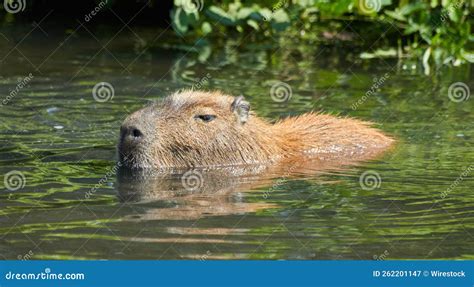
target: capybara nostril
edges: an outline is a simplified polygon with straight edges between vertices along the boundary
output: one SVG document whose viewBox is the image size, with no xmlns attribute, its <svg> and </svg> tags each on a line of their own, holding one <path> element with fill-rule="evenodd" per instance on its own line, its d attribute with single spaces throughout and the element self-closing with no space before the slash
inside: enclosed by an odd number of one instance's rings
<svg viewBox="0 0 474 287">
<path fill-rule="evenodd" d="M 126 125 L 121 127 L 121 140 L 123 141 L 129 139 L 133 140 L 137 140 L 143 138 L 144 135 L 143 135 L 142 131 L 135 126 L 131 125 Z"/>
<path fill-rule="evenodd" d="M 132 128 L 131 135 L 136 139 L 143 137 L 143 136 L 142 132 L 138 129 L 136 128 Z"/>
</svg>

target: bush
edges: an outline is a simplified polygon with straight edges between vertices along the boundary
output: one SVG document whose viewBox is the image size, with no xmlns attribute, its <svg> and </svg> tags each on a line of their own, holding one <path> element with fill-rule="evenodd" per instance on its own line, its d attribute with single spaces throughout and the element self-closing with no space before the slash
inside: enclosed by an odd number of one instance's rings
<svg viewBox="0 0 474 287">
<path fill-rule="evenodd" d="M 202 0 L 175 0 L 171 15 L 174 31 L 190 40 L 205 37 L 224 37 L 230 33 L 247 33 L 252 31 L 260 38 L 268 38 L 291 37 L 296 41 L 314 42 L 327 40 L 328 36 L 344 36 L 343 32 L 349 23 L 350 29 L 371 43 L 381 37 L 384 41 L 377 41 L 381 50 L 371 53 L 363 53 L 363 57 L 412 56 L 422 58 L 425 64 L 429 63 L 458 65 L 467 62 L 474 62 L 474 52 L 467 47 L 472 47 L 474 38 L 471 32 L 472 17 L 469 17 L 472 8 L 468 2 L 460 0 L 404 1 L 393 2 L 389 0 L 342 0 L 336 1 L 306 0 L 254 1 L 225 0 L 208 5 Z M 333 23 L 344 23 L 344 25 L 338 25 Z"/>
</svg>

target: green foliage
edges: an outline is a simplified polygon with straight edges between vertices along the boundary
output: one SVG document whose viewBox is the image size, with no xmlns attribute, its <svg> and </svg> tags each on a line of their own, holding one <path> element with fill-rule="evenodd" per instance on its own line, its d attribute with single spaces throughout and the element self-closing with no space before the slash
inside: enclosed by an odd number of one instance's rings
<svg viewBox="0 0 474 287">
<path fill-rule="evenodd" d="M 473 54 L 465 49 L 474 39 L 471 34 L 471 24 L 467 18 L 470 13 L 468 3 L 460 0 L 445 0 L 440 3 L 437 1 L 408 3 L 393 10 L 388 10 L 384 13 L 405 30 L 403 34 L 419 36 L 422 43 L 429 47 L 425 51 L 425 55 L 434 59 L 436 63 L 450 63 L 457 65 L 464 61 L 473 61 Z M 418 41 L 413 44 L 419 45 Z"/>
<path fill-rule="evenodd" d="M 382 35 L 384 47 L 375 47 L 392 50 L 395 46 L 405 56 L 414 56 L 423 57 L 425 63 L 433 61 L 437 64 L 447 64 L 458 65 L 468 61 L 473 62 L 474 54 L 472 47 L 474 38 L 471 32 L 472 8 L 466 0 L 397 1 L 385 0 L 341 0 L 337 1 L 315 0 L 246 1 L 234 0 L 226 0 L 211 4 L 198 0 L 175 0 L 175 6 L 171 14 L 174 29 L 177 33 L 192 38 L 207 36 L 220 37 L 233 33 L 252 33 L 264 38 L 291 37 L 297 41 L 324 41 L 319 32 L 324 31 L 334 33 L 342 32 L 347 26 L 363 38 L 363 42 L 374 42 Z M 393 56 L 393 52 L 384 55 Z M 376 53 L 375 57 L 384 53 Z"/>
</svg>

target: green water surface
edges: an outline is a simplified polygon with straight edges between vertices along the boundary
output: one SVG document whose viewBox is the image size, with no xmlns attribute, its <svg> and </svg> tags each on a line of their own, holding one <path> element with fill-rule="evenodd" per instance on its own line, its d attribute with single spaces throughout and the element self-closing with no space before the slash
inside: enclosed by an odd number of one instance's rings
<svg viewBox="0 0 474 287">
<path fill-rule="evenodd" d="M 474 99 L 466 97 L 460 101 L 450 100 L 448 89 L 454 83 L 463 82 L 471 92 L 474 82 L 470 66 L 436 69 L 432 67 L 428 76 L 418 61 L 392 59 L 360 60 L 350 46 L 254 46 L 235 39 L 209 51 L 206 47 L 192 50 L 163 49 L 165 40 L 155 31 L 131 31 L 127 29 L 103 32 L 98 28 L 90 30 L 63 31 L 33 29 L 20 27 L 1 30 L 0 43 L 0 144 L 0 256 L 7 259 L 345 259 L 474 259 L 473 180 L 474 168 Z M 139 191 L 156 195 L 146 199 L 125 200 L 121 198 L 116 174 L 116 147 L 120 123 L 127 114 L 178 89 L 194 87 L 205 89 L 219 89 L 234 95 L 244 94 L 258 115 L 271 119 L 316 110 L 373 121 L 381 129 L 398 139 L 396 147 L 381 158 L 339 171 L 332 171 L 266 180 L 249 189 L 219 194 L 211 192 L 189 196 L 181 194 L 157 195 L 157 184 L 142 181 Z M 98 82 L 109 82 L 114 88 L 113 98 L 103 102 L 95 100 L 91 92 Z M 270 90 L 277 80 L 291 86 L 291 98 L 283 102 L 272 100 Z M 366 186 L 360 181 L 361 175 L 368 172 L 376 177 L 376 185 Z M 32 78 L 16 93 L 12 93 L 31 72 Z M 180 177 L 167 179 L 167 184 L 181 185 Z"/>
</svg>

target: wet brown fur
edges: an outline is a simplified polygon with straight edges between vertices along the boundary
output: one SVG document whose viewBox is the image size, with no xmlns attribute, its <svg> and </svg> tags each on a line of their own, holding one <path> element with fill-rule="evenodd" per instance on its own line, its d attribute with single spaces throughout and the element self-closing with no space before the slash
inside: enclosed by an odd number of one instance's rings
<svg viewBox="0 0 474 287">
<path fill-rule="evenodd" d="M 133 113 L 123 122 L 120 142 L 118 147 L 121 160 L 126 166 L 133 168 L 169 168 L 208 167 L 275 163 L 304 161 L 308 158 L 355 161 L 373 158 L 385 150 L 393 143 L 393 139 L 372 127 L 371 123 L 349 118 L 343 118 L 325 114 L 311 112 L 295 117 L 290 117 L 271 123 L 250 112 L 247 120 L 242 120 L 240 112 L 230 109 L 235 98 L 218 92 L 183 91 L 174 94 L 160 101 Z M 144 137 L 138 141 L 129 138 L 126 133 L 132 128 L 139 128 Z M 194 116 L 202 114 L 211 114 L 216 116 L 215 120 L 206 123 Z"/>
</svg>

